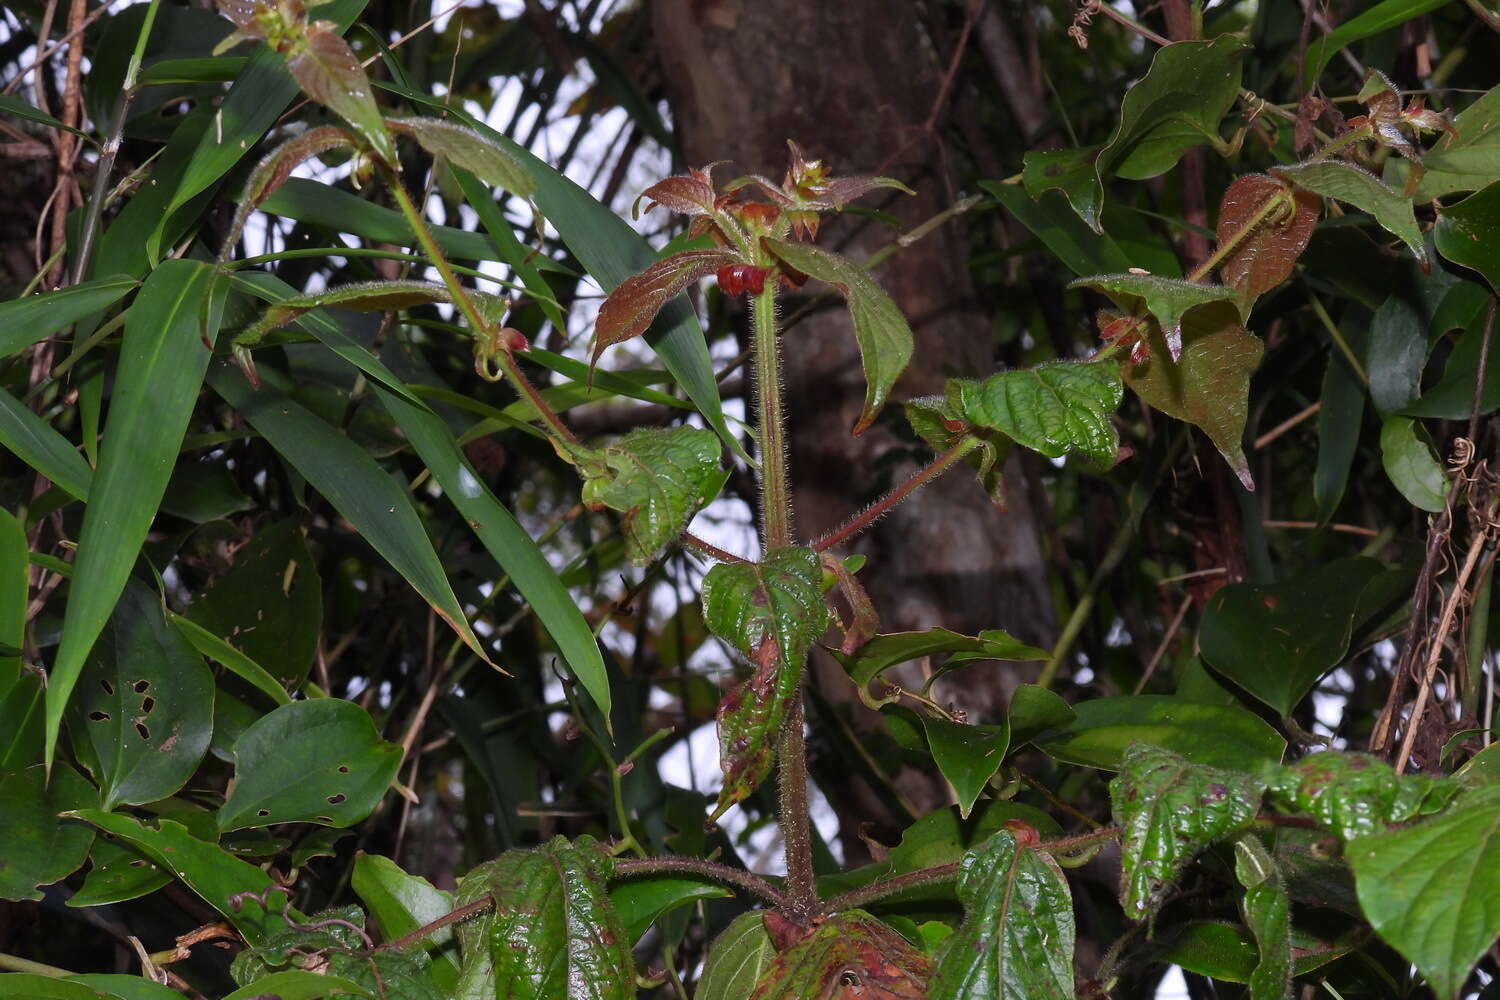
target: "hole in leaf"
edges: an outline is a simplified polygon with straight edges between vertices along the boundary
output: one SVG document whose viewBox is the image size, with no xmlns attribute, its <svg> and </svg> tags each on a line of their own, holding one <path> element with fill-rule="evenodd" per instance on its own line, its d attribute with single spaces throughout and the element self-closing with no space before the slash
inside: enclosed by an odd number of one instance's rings
<svg viewBox="0 0 1500 1000">
<path fill-rule="evenodd" d="M 839 984 L 844 987 L 854 987 L 860 985 L 860 980 L 857 974 L 850 970 L 844 970 L 839 977 Z"/>
<path fill-rule="evenodd" d="M 143 859 L 136 859 L 129 862 L 129 866 L 138 868 L 147 866 L 149 863 Z"/>
<path fill-rule="evenodd" d="M 333 825 L 334 821 L 331 817 L 323 816 L 317 816 L 316 821 L 329 825 Z"/>
<path fill-rule="evenodd" d="M 263 809 L 257 810 L 257 816 L 263 818 L 269 816 L 269 810 Z"/>
<path fill-rule="evenodd" d="M 111 717 L 108 713 L 96 710 L 96 711 L 89 713 L 88 718 L 92 721 L 100 722 L 105 721 L 109 721 Z"/>
<path fill-rule="evenodd" d="M 134 691 L 139 694 L 144 694 L 150 687 L 150 681 L 144 680 L 139 680 L 132 685 Z"/>
<path fill-rule="evenodd" d="M 345 774 L 349 773 L 350 769 L 347 765 L 340 765 L 338 768 L 338 773 Z"/>
<path fill-rule="evenodd" d="M 137 722 L 135 728 L 141 738 L 145 740 L 149 741 L 150 737 L 149 730 L 143 723 Z"/>
<path fill-rule="evenodd" d="M 142 699 L 142 706 L 141 706 L 143 713 L 149 714 L 154 709 L 155 699 L 148 696 Z"/>
<path fill-rule="evenodd" d="M 347 797 L 342 793 L 336 793 L 336 794 L 328 796 L 326 800 L 329 804 L 336 805 L 343 803 Z"/>
<path fill-rule="evenodd" d="M 114 688 L 107 680 L 101 679 L 100 682 L 102 688 L 106 694 L 112 696 L 114 693 Z"/>
</svg>

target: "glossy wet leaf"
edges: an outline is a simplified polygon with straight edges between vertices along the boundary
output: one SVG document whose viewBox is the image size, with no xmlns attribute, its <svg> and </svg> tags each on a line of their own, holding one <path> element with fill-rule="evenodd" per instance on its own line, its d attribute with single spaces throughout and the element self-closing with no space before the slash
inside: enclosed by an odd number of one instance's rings
<svg viewBox="0 0 1500 1000">
<path fill-rule="evenodd" d="M 274 674 L 280 684 L 293 690 L 306 678 L 312 663 L 323 618 L 322 582 L 297 518 L 263 526 L 249 541 L 234 552 L 232 568 L 197 595 L 185 614 L 188 619 Z"/>
<path fill-rule="evenodd" d="M 452 121 L 431 117 L 387 119 L 386 124 L 396 133 L 410 136 L 429 153 L 445 158 L 451 165 L 468 171 L 487 184 L 523 198 L 530 198 L 536 190 L 536 184 L 521 164 L 506 150 L 467 127 Z"/>
<path fill-rule="evenodd" d="M 1380 437 L 1382 464 L 1391 482 L 1408 502 L 1422 510 L 1435 513 L 1444 508 L 1449 490 L 1448 479 L 1434 452 L 1426 432 L 1417 420 L 1404 416 L 1390 416 L 1383 421 Z"/>
<path fill-rule="evenodd" d="M 1253 174 L 1237 178 L 1226 190 L 1220 204 L 1215 237 L 1220 248 L 1232 244 L 1233 248 L 1218 266 L 1221 282 L 1241 292 L 1241 314 L 1248 316 L 1250 304 L 1288 278 L 1311 237 L 1318 220 L 1321 206 L 1316 196 L 1307 191 L 1293 190 L 1283 182 L 1264 174 Z M 1265 217 L 1261 210 L 1274 199 L 1283 206 Z"/>
<path fill-rule="evenodd" d="M 1244 428 L 1248 418 L 1250 377 L 1264 356 L 1264 343 L 1241 326 L 1234 307 L 1224 302 L 1190 311 L 1183 323 L 1184 348 L 1179 363 L 1171 362 L 1159 331 L 1152 331 L 1150 358 L 1140 363 L 1124 366 L 1123 379 L 1143 402 L 1166 414 L 1199 427 L 1208 436 L 1247 490 L 1255 488 L 1243 447 Z"/>
<path fill-rule="evenodd" d="M 981 382 L 961 379 L 950 380 L 946 397 L 961 420 L 1002 433 L 1017 443 L 1052 458 L 1076 452 L 1096 466 L 1106 468 L 1114 463 L 1118 449 L 1118 435 L 1110 418 L 1118 406 L 1123 393 L 1119 369 L 1113 361 L 1092 362 L 1047 362 L 1028 369 L 1000 372 Z"/>
<path fill-rule="evenodd" d="M 698 878 L 663 875 L 619 881 L 611 888 L 610 895 L 612 905 L 619 916 L 630 941 L 637 942 L 656 921 L 683 906 L 705 900 L 731 897 L 734 893 L 719 884 Z"/>
<path fill-rule="evenodd" d="M 219 830 L 228 831 L 291 822 L 313 822 L 328 826 L 349 826 L 362 820 L 373 810 L 387 790 L 402 760 L 401 746 L 382 741 L 369 714 L 356 704 L 333 697 L 285 704 L 252 724 L 234 745 L 235 777 L 231 792 L 218 813 Z"/>
<path fill-rule="evenodd" d="M 1117 771 L 1129 744 L 1140 742 L 1167 749 L 1196 763 L 1244 771 L 1254 770 L 1266 762 L 1279 763 L 1287 744 L 1272 727 L 1245 709 L 1204 704 L 1166 695 L 1136 695 L 1089 699 L 1073 705 L 1076 717 L 1065 733 L 1039 741 L 1038 746 L 1059 761 Z"/>
<path fill-rule="evenodd" d="M 628 558 L 640 566 L 649 562 L 661 548 L 678 538 L 698 510 L 716 496 L 721 480 L 719 439 L 712 431 L 684 426 L 671 428 L 645 428 L 631 431 L 578 463 L 585 480 L 581 496 L 584 504 L 599 504 L 620 513 Z"/>
<path fill-rule="evenodd" d="M 367 950 L 366 915 L 357 904 L 325 909 L 271 930 L 262 942 L 237 954 L 230 967 L 231 976 L 242 986 L 264 981 L 269 975 L 306 966 L 308 956 L 318 956 L 329 975 L 355 983 L 374 996 L 407 1000 L 444 1000 L 445 994 L 430 978 L 431 963 L 425 952 L 391 949 Z"/>
<path fill-rule="evenodd" d="M 305 36 L 289 56 L 286 65 L 306 95 L 349 122 L 370 145 L 378 157 L 387 163 L 396 163 L 394 146 L 359 59 L 331 22 L 319 21 L 309 24 Z"/>
<path fill-rule="evenodd" d="M 1003 829 L 978 848 L 966 854 L 959 869 L 958 894 L 965 911 L 963 922 L 945 943 L 930 983 L 929 1000 L 1070 1000 L 1074 997 L 1073 957 L 1075 929 L 1071 895 L 1065 878 L 1052 857 L 1019 842 L 1014 833 Z"/>
<path fill-rule="evenodd" d="M 749 1000 L 924 1000 L 932 962 L 888 925 L 861 910 L 850 910 L 830 917 L 809 927 L 800 927 L 772 913 L 763 916 L 769 929 L 779 919 L 787 938 L 761 975 Z"/>
<path fill-rule="evenodd" d="M 393 941 L 442 916 L 454 908 L 452 894 L 437 889 L 425 879 L 409 874 L 388 858 L 361 852 L 355 859 L 350 885 L 378 924 L 384 941 Z M 460 969 L 454 932 L 451 928 L 443 928 L 421 939 L 420 947 L 433 959 L 427 973 L 434 985 L 443 990 L 451 990 L 457 985 Z"/>
<path fill-rule="evenodd" d="M 253 390 L 240 372 L 221 362 L 209 369 L 208 383 L 340 512 L 486 663 L 489 657 L 467 621 L 407 492 L 358 445 L 278 390 L 265 384 Z"/>
<path fill-rule="evenodd" d="M 66 982 L 84 985 L 121 1000 L 176 1000 L 182 994 L 150 979 L 124 974 L 84 974 L 67 977 Z"/>
<path fill-rule="evenodd" d="M 1418 968 L 1440 999 L 1455 999 L 1471 968 L 1500 935 L 1500 787 L 1489 787 L 1466 793 L 1444 813 L 1409 826 L 1359 838 L 1348 845 L 1346 854 L 1355 872 L 1359 900 L 1365 914 L 1380 936 Z"/>
<path fill-rule="evenodd" d="M 1121 900 L 1128 917 L 1142 919 L 1158 906 L 1189 861 L 1205 847 L 1248 826 L 1258 810 L 1265 781 L 1245 773 L 1198 764 L 1160 747 L 1138 742 L 1126 749 L 1118 774 L 1109 785 L 1114 820 L 1122 829 L 1122 867 Z"/>
<path fill-rule="evenodd" d="M 218 663 L 247 682 L 279 705 L 289 703 L 291 699 L 279 681 L 266 670 L 235 647 L 190 620 L 168 611 L 168 620 L 179 633 L 203 656 Z"/>
<path fill-rule="evenodd" d="M 986 630 L 975 636 L 968 636 L 935 626 L 929 630 L 877 635 L 849 655 L 835 651 L 831 654 L 842 664 L 856 685 L 867 694 L 869 683 L 892 667 L 910 661 L 949 653 L 949 659 L 990 659 L 1015 661 L 1044 660 L 1048 655 L 1045 651 L 1021 642 L 1003 630 Z"/>
<path fill-rule="evenodd" d="M 85 761 L 101 786 L 101 807 L 108 810 L 121 805 L 153 802 L 175 794 L 196 771 L 213 734 L 214 679 L 198 652 L 165 620 L 160 597 L 148 585 L 130 580 L 87 661 L 69 711 L 69 727 Z"/>
<path fill-rule="evenodd" d="M 974 470 L 981 486 L 994 504 L 1003 510 L 1006 505 L 1003 475 L 1005 460 L 1014 444 L 1010 438 L 993 429 L 977 427 L 962 420 L 952 402 L 944 396 L 929 396 L 908 400 L 903 404 L 908 421 L 913 431 L 935 451 L 940 454 L 962 444 L 972 444 L 972 448 L 965 453 L 963 461 Z"/>
<path fill-rule="evenodd" d="M 1361 557 L 1334 560 L 1303 576 L 1265 585 L 1242 583 L 1228 585 L 1215 592 L 1204 609 L 1198 640 L 1203 657 L 1212 668 L 1286 718 L 1323 676 L 1343 662 L 1355 630 L 1391 605 L 1394 594 L 1410 577 L 1401 571 L 1388 571 L 1377 560 Z"/>
<path fill-rule="evenodd" d="M 984 789 L 1003 761 L 1010 744 L 1010 728 L 1008 724 L 966 724 L 924 715 L 922 721 L 933 758 L 944 778 L 953 786 L 962 818 L 966 818 Z"/>
<path fill-rule="evenodd" d="M 1484 276 L 1492 289 L 1500 289 L 1500 181 L 1496 181 L 1478 192 L 1441 211 L 1434 229 L 1437 250 L 1442 257 L 1454 263 L 1471 268 Z"/>
<path fill-rule="evenodd" d="M 285 906 L 285 897 L 280 893 L 266 891 L 273 884 L 271 878 L 259 868 L 235 857 L 216 844 L 195 838 L 182 823 L 163 818 L 151 826 L 129 816 L 95 809 L 82 809 L 73 814 L 102 831 L 110 833 L 135 847 L 151 860 L 172 874 L 222 915 L 252 944 L 260 944 L 270 932 L 284 923 L 278 915 Z M 269 906 L 247 896 L 236 903 L 234 897 L 243 893 L 263 898 Z"/>
<path fill-rule="evenodd" d="M 207 264 L 187 259 L 166 260 L 149 276 L 128 313 L 98 468 L 92 476 L 63 627 L 46 694 L 46 761 L 52 760 L 61 718 L 90 648 L 106 623 L 139 552 L 163 496 L 202 383 L 211 353 L 204 340 L 213 341 L 222 304 L 222 289 L 214 293 L 214 272 Z"/>
<path fill-rule="evenodd" d="M 340 977 L 300 970 L 286 970 L 265 976 L 227 995 L 224 1000 L 258 1000 L 268 995 L 277 997 L 281 1000 L 321 1000 L 326 997 L 338 996 L 371 997 L 375 996 L 359 984 Z"/>
<path fill-rule="evenodd" d="M 638 274 L 626 278 L 614 287 L 600 308 L 596 321 L 591 362 L 596 364 L 605 349 L 645 333 L 659 312 L 671 301 L 694 283 L 739 260 L 737 256 L 722 250 L 691 250 L 673 254 L 654 263 Z"/>
<path fill-rule="evenodd" d="M 752 911 L 739 915 L 710 945 L 703 973 L 694 1000 L 748 1000 L 763 972 L 775 958 L 775 950 L 765 929 L 762 911 Z"/>
<path fill-rule="evenodd" d="M 495 980 L 495 959 L 490 944 L 494 920 L 494 908 L 486 908 L 472 918 L 457 924 L 456 934 L 460 950 L 460 976 L 453 993 L 453 1000 L 491 1000 L 497 996 Z M 491 894 L 491 877 L 506 857 L 504 853 L 498 858 L 475 865 L 458 882 L 454 895 L 454 905 L 458 907 L 477 902 Z"/>
<path fill-rule="evenodd" d="M 1390 824 L 1406 822 L 1441 810 L 1462 787 L 1452 780 L 1424 775 L 1397 775 L 1387 762 L 1368 754 L 1329 751 L 1313 754 L 1276 772 L 1270 777 L 1268 803 L 1280 812 L 1310 816 L 1329 831 L 1346 840 L 1381 832 Z"/>
<path fill-rule="evenodd" d="M 60 818 L 60 813 L 97 804 L 98 792 L 68 764 L 55 766 L 50 783 L 41 765 L 26 766 L 0 771 L 0 842 L 6 846 L 0 860 L 0 900 L 39 900 L 44 897 L 37 887 L 53 884 L 83 865 L 95 835 L 86 824 Z"/>
<path fill-rule="evenodd" d="M 463 515 L 481 543 L 511 579 L 518 591 L 526 598 L 553 639 L 565 661 L 606 719 L 611 718 L 611 693 L 603 659 L 591 629 L 558 576 L 532 538 L 488 487 L 464 454 L 442 419 L 427 409 L 419 407 L 380 387 L 375 393 L 444 490 L 445 495 Z"/>
<path fill-rule="evenodd" d="M 635 994 L 635 972 L 628 933 L 610 904 L 605 885 L 613 868 L 613 860 L 593 838 L 585 836 L 571 842 L 559 836 L 534 851 L 506 851 L 489 871 L 490 884 L 497 900 L 490 936 L 498 996 L 514 1000 L 631 1000 Z"/>
<path fill-rule="evenodd" d="M 140 283 L 126 275 L 87 281 L 57 290 L 9 300 L 0 304 L 0 358 L 8 357 L 74 323 L 106 309 L 118 301 Z"/>
<path fill-rule="evenodd" d="M 1387 186 L 1374 176 L 1361 168 L 1343 161 L 1329 159 L 1273 168 L 1273 175 L 1314 193 L 1340 201 L 1368 214 L 1385 229 L 1399 238 L 1419 261 L 1426 261 L 1425 246 L 1414 216 L 1411 201 Z"/>
<path fill-rule="evenodd" d="M 810 244 L 766 238 L 763 243 L 775 257 L 800 272 L 836 286 L 846 299 L 859 348 L 867 386 L 865 401 L 852 433 L 858 435 L 868 428 L 884 405 L 892 388 L 910 361 L 914 348 L 913 334 L 902 311 L 862 266 L 842 256 Z"/>
<path fill-rule="evenodd" d="M 1135 316 L 1149 313 L 1157 319 L 1172 361 L 1180 362 L 1184 337 L 1183 320 L 1194 309 L 1224 301 L 1234 301 L 1237 297 L 1236 288 L 1199 283 L 1147 274 L 1127 273 L 1084 277 L 1072 282 L 1069 287 L 1088 287 L 1107 295 L 1127 314 Z"/>
<path fill-rule="evenodd" d="M 1235 842 L 1235 876 L 1245 891 L 1240 906 L 1242 918 L 1255 939 L 1258 954 L 1256 963 L 1247 978 L 1248 1000 L 1284 1000 L 1291 995 L 1293 957 L 1289 898 L 1274 859 L 1254 835 L 1246 835 Z"/>
<path fill-rule="evenodd" d="M 110 995 L 101 993 L 84 984 L 47 976 L 24 973 L 0 973 L 0 995 L 17 1000 L 111 1000 Z"/>
<path fill-rule="evenodd" d="M 1415 402 L 1420 394 L 1421 375 L 1427 358 L 1428 344 L 1426 324 L 1412 303 L 1394 294 L 1377 309 L 1370 323 L 1370 337 L 1367 358 L 1370 397 L 1379 415 L 1384 417 Z"/>
</svg>

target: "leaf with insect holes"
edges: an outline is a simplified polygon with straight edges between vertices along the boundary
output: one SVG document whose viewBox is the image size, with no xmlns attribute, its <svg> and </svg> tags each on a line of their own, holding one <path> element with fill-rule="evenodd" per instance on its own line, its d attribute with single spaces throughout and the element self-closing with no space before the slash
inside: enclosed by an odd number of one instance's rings
<svg viewBox="0 0 1500 1000">
<path fill-rule="evenodd" d="M 1253 174 L 1237 178 L 1224 193 L 1219 209 L 1216 237 L 1220 247 L 1234 246 L 1219 264 L 1219 274 L 1223 284 L 1239 291 L 1242 316 L 1248 317 L 1250 305 L 1260 296 L 1279 285 L 1291 275 L 1296 261 L 1307 246 L 1317 222 L 1321 207 L 1318 198 L 1310 192 L 1291 188 L 1283 182 L 1264 174 Z M 1283 201 L 1282 206 L 1263 216 L 1263 208 L 1274 199 Z"/>
<path fill-rule="evenodd" d="M 305 37 L 294 43 L 288 54 L 287 66 L 300 87 L 308 97 L 348 121 L 371 146 L 376 155 L 387 164 L 397 164 L 394 147 L 380 110 L 374 99 L 369 80 L 358 58 L 332 22 L 317 21 L 307 25 Z"/>
<path fill-rule="evenodd" d="M 1105 294 L 1128 315 L 1137 316 L 1148 311 L 1160 324 L 1171 359 L 1179 362 L 1183 349 L 1183 324 L 1187 315 L 1197 308 L 1237 298 L 1235 289 L 1146 274 L 1127 273 L 1084 277 L 1071 282 L 1068 288 L 1087 287 Z"/>
<path fill-rule="evenodd" d="M 1110 419 L 1124 394 L 1118 365 L 1112 360 L 1092 362 L 1047 362 L 1030 369 L 1000 372 L 983 381 L 950 379 L 947 390 L 948 404 L 961 420 L 1005 435 L 1019 444 L 1052 458 L 1076 452 L 1097 467 L 1107 468 L 1114 463 L 1118 450 L 1118 435 Z"/>
<path fill-rule="evenodd" d="M 483 182 L 522 198 L 530 199 L 536 189 L 536 183 L 524 166 L 506 150 L 467 127 L 448 120 L 430 117 L 385 119 L 385 124 L 391 131 L 411 137 L 430 154 L 443 157 L 452 165 L 469 171 Z"/>
<path fill-rule="evenodd" d="M 647 564 L 658 550 L 681 534 L 696 511 L 714 498 L 722 481 L 719 438 L 710 430 L 682 426 L 671 428 L 649 428 L 632 431 L 598 451 L 579 465 L 584 477 L 582 500 L 587 505 L 599 504 L 621 513 L 627 556 L 636 564 Z"/>
<path fill-rule="evenodd" d="M 857 436 L 869 427 L 888 397 L 891 389 L 910 361 L 914 347 L 912 331 L 900 309 L 870 276 L 866 269 L 847 258 L 808 244 L 765 238 L 762 243 L 775 257 L 798 271 L 836 286 L 847 300 L 867 384 L 865 404 L 852 432 Z"/>
<path fill-rule="evenodd" d="M 1391 824 L 1411 821 L 1423 815 L 1441 811 L 1462 787 L 1451 779 L 1421 775 L 1399 775 L 1384 761 L 1369 754 L 1330 752 L 1315 753 L 1290 766 L 1275 769 L 1268 783 L 1268 803 L 1278 811 L 1309 816 L 1345 841 L 1379 832 Z"/>
<path fill-rule="evenodd" d="M 311 129 L 285 142 L 263 158 L 252 171 L 237 204 L 236 211 L 220 254 L 221 262 L 227 260 L 238 242 L 249 217 L 267 199 L 288 180 L 294 171 L 309 159 L 337 148 L 356 148 L 357 140 L 347 131 L 334 125 Z"/>
<path fill-rule="evenodd" d="M 849 910 L 808 926 L 797 924 L 773 911 L 762 915 L 777 954 L 765 969 L 750 996 L 750 1000 L 924 1000 L 932 965 L 927 956 L 885 923 L 860 910 Z"/>
<path fill-rule="evenodd" d="M 1148 360 L 1124 366 L 1123 376 L 1126 384 L 1148 405 L 1170 416 L 1198 426 L 1208 436 L 1248 491 L 1255 487 L 1244 452 L 1242 439 L 1247 419 L 1250 377 L 1265 354 L 1263 341 L 1245 331 L 1235 306 L 1229 303 L 1217 303 L 1191 311 L 1183 322 L 1184 346 L 1181 361 L 1175 364 L 1167 357 L 1160 331 L 1153 325 L 1148 334 L 1151 350 Z"/>
<path fill-rule="evenodd" d="M 1247 827 L 1257 812 L 1265 780 L 1251 775 L 1194 763 L 1165 749 L 1137 742 L 1126 750 L 1118 775 L 1110 783 L 1109 790 L 1115 822 L 1122 828 L 1122 874 L 1121 899 L 1127 915 L 1133 919 L 1144 918 L 1161 900 L 1192 857 L 1213 842 Z"/>
<path fill-rule="evenodd" d="M 1384 228 L 1402 240 L 1419 262 L 1426 262 L 1426 251 L 1421 232 L 1416 222 L 1411 200 L 1388 187 L 1372 174 L 1355 165 L 1340 160 L 1320 160 L 1273 168 L 1272 175 L 1319 195 L 1343 202 L 1370 215 Z"/>
<path fill-rule="evenodd" d="M 1017 832 L 1002 829 L 977 848 L 966 853 L 960 865 L 957 892 L 965 912 L 961 924 L 944 945 L 930 983 L 928 1000 L 1071 1000 L 1074 996 L 1073 953 L 1076 933 L 1071 896 L 1066 879 L 1051 856 L 1033 848 L 1037 831 L 1023 827 Z"/>
<path fill-rule="evenodd" d="M 1235 842 L 1235 869 L 1237 879 L 1245 891 L 1241 904 L 1241 915 L 1256 940 L 1258 960 L 1248 979 L 1248 1000 L 1285 1000 L 1290 997 L 1293 966 L 1290 907 L 1290 900 L 1274 858 L 1254 834 L 1246 834 Z"/>
<path fill-rule="evenodd" d="M 628 935 L 612 905 L 606 887 L 613 870 L 613 859 L 597 840 L 585 835 L 571 842 L 559 835 L 535 850 L 509 850 L 486 868 L 490 891 L 496 902 L 488 936 L 498 996 L 512 1000 L 631 1000 L 635 995 L 635 969 Z"/>
<path fill-rule="evenodd" d="M 941 454 L 967 441 L 975 441 L 975 446 L 965 454 L 964 460 L 975 472 L 982 487 L 993 503 L 1002 510 L 1006 509 L 1003 475 L 1005 461 L 1014 443 L 1011 438 L 992 429 L 971 425 L 961 419 L 955 407 L 944 396 L 928 396 L 909 400 L 904 403 L 907 419 L 914 432 L 934 450 Z"/>
<path fill-rule="evenodd" d="M 737 255 L 723 250 L 691 250 L 673 254 L 654 263 L 643 271 L 620 282 L 601 305 L 596 322 L 591 364 L 597 364 L 599 357 L 606 348 L 631 339 L 645 332 L 657 314 L 674 298 L 694 283 L 724 267 L 742 263 Z"/>
<path fill-rule="evenodd" d="M 395 311 L 422 305 L 453 302 L 452 292 L 444 285 L 416 280 L 394 280 L 352 283 L 338 286 L 322 292 L 288 298 L 268 308 L 260 318 L 236 338 L 237 343 L 251 345 L 258 343 L 269 332 L 292 322 L 314 309 L 330 307 L 359 311 Z M 510 304 L 500 296 L 469 289 L 467 294 L 484 320 L 498 324 Z"/>
<path fill-rule="evenodd" d="M 216 816 L 221 832 L 292 822 L 308 822 L 337 827 L 351 826 L 368 816 L 387 791 L 404 755 L 399 745 L 382 741 L 370 715 L 352 702 L 332 697 L 285 704 L 247 727 L 234 744 L 235 774 L 231 792 Z M 287 754 L 288 747 L 296 747 L 296 754 Z"/>
</svg>

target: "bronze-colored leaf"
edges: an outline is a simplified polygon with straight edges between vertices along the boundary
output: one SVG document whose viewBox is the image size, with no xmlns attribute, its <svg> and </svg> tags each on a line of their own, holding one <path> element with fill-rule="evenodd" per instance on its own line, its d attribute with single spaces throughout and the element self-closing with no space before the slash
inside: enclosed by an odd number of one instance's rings
<svg viewBox="0 0 1500 1000">
<path fill-rule="evenodd" d="M 656 315 L 668 302 L 695 282 L 724 267 L 742 262 L 736 255 L 723 250 L 692 250 L 674 254 L 656 262 L 645 270 L 622 281 L 610 294 L 601 307 L 597 318 L 591 364 L 596 364 L 604 349 L 645 333 Z"/>
<path fill-rule="evenodd" d="M 375 154 L 388 165 L 396 162 L 393 144 L 373 95 L 368 78 L 358 58 L 332 22 L 318 21 L 308 26 L 304 40 L 292 48 L 288 60 L 288 68 L 306 95 L 348 121 L 371 146 Z"/>
<path fill-rule="evenodd" d="M 220 260 L 227 260 L 242 232 L 248 217 L 288 179 L 296 168 L 313 157 L 339 147 L 355 148 L 356 140 L 347 130 L 334 126 L 324 126 L 311 129 L 285 142 L 263 158 L 253 170 L 238 203 L 234 218 L 220 254 Z"/>
<path fill-rule="evenodd" d="M 1234 245 L 1220 265 L 1220 276 L 1224 284 L 1238 289 L 1241 295 L 1241 315 L 1247 316 L 1253 300 L 1286 280 L 1309 241 L 1318 220 L 1320 203 L 1316 195 L 1263 174 L 1254 174 L 1237 178 L 1226 191 L 1220 206 L 1216 233 L 1219 246 Z M 1290 201 L 1265 215 L 1265 208 L 1273 199 Z"/>
</svg>

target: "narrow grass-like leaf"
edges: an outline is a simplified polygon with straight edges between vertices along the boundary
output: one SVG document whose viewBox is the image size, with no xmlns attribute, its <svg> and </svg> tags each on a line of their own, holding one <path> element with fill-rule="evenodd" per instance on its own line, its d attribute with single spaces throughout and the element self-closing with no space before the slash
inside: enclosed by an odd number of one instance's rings
<svg viewBox="0 0 1500 1000">
<path fill-rule="evenodd" d="M 85 282 L 55 291 L 16 299 L 0 304 L 0 358 L 11 355 L 78 321 L 105 309 L 117 301 L 139 283 L 124 275 Z"/>
<path fill-rule="evenodd" d="M 28 543 L 23 525 L 8 511 L 0 509 L 0 647 L 18 650 L 23 646 L 29 583 Z M 7 655 L 0 651 L 0 702 L 18 680 L 21 663 L 19 655 Z"/>
<path fill-rule="evenodd" d="M 499 249 L 499 258 L 509 265 L 554 327 L 559 330 L 567 330 L 566 321 L 558 304 L 553 290 L 530 257 L 530 251 L 523 245 L 497 204 L 487 186 L 467 170 L 456 169 L 453 171 L 468 204 L 478 216 L 481 224 Z"/>
<path fill-rule="evenodd" d="M 85 132 L 69 126 L 52 116 L 21 99 L 9 94 L 0 94 L 0 114 L 11 116 L 31 121 L 68 132 L 88 140 L 93 141 Z"/>
<path fill-rule="evenodd" d="M 43 419 L 10 394 L 0 388 L 0 444 L 32 468 L 77 499 L 87 499 L 93 471 L 85 460 L 69 442 Z"/>
<path fill-rule="evenodd" d="M 270 673 L 234 647 L 196 623 L 175 613 L 168 612 L 168 620 L 200 654 L 214 660 L 268 696 L 279 705 L 288 703 L 292 700 L 285 690 Z"/>
<path fill-rule="evenodd" d="M 87 654 L 105 624 L 126 581 L 164 493 L 211 355 L 204 343 L 216 334 L 224 289 L 215 290 L 213 268 L 197 261 L 178 259 L 164 262 L 146 281 L 127 317 L 110 413 L 84 519 L 60 644 L 48 683 L 46 709 L 46 761 L 51 764 L 62 714 Z M 210 329 L 202 329 L 206 309 Z"/>
<path fill-rule="evenodd" d="M 222 361 L 209 368 L 208 383 L 272 444 L 356 529 L 379 552 L 487 664 L 490 659 L 468 623 L 407 492 L 361 448 L 273 386 L 253 391 L 241 373 Z"/>
<path fill-rule="evenodd" d="M 429 410 L 412 405 L 380 386 L 375 389 L 383 405 L 487 550 L 515 584 L 557 644 L 567 664 L 607 720 L 610 716 L 611 700 L 606 668 L 593 633 L 559 578 L 532 539 L 476 473 L 442 420 Z"/>
</svg>

